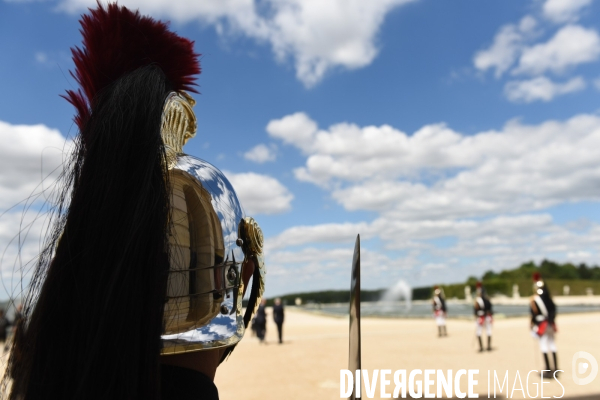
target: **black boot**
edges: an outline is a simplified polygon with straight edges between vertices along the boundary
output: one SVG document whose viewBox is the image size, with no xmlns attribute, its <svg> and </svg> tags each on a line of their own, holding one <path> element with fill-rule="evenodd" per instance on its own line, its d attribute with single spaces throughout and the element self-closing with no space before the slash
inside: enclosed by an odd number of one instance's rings
<svg viewBox="0 0 600 400">
<path fill-rule="evenodd" d="M 487 339 L 487 350 L 490 351 L 492 350 L 491 343 L 491 336 L 488 336 Z"/>
<path fill-rule="evenodd" d="M 545 378 L 552 378 L 552 369 L 551 371 L 548 355 L 547 353 L 543 353 L 543 355 L 545 363 L 546 368 L 545 369 L 543 372 L 542 376 Z"/>
<path fill-rule="evenodd" d="M 480 348 L 479 352 L 483 352 L 484 351 L 483 344 L 481 336 L 478 336 L 478 340 L 479 342 Z"/>
<path fill-rule="evenodd" d="M 551 370 L 549 360 L 548 355 L 547 353 L 543 353 L 543 355 L 545 363 L 546 370 Z"/>
<path fill-rule="evenodd" d="M 447 336 L 446 326 L 444 324 L 443 328 L 444 336 Z"/>
<path fill-rule="evenodd" d="M 558 373 L 557 356 L 556 352 L 553 352 L 553 359 L 555 375 L 558 377 Z"/>
<path fill-rule="evenodd" d="M 438 326 L 438 337 L 442 337 L 442 326 Z"/>
</svg>

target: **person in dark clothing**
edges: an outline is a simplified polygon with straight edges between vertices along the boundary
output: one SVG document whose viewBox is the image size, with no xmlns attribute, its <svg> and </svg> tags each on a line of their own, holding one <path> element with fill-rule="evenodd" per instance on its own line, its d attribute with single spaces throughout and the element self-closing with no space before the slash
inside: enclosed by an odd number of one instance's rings
<svg viewBox="0 0 600 400">
<path fill-rule="evenodd" d="M 555 334 L 557 330 L 555 321 L 557 312 L 557 308 L 545 283 L 542 279 L 540 274 L 537 271 L 533 276 L 534 283 L 533 290 L 534 293 L 530 301 L 530 305 L 531 321 L 530 325 L 533 336 L 539 339 L 540 349 L 543 355 L 546 369 L 544 373 L 544 377 L 551 377 L 558 373 L 557 358 L 557 350 L 555 342 Z M 554 369 L 551 368 L 548 353 L 552 352 Z"/>
<path fill-rule="evenodd" d="M 256 313 L 254 320 L 254 324 L 257 336 L 260 342 L 261 343 L 265 343 L 266 328 L 267 316 L 265 306 L 266 308 L 266 299 L 263 299 Z"/>
<path fill-rule="evenodd" d="M 3 345 L 6 342 L 7 338 L 8 329 L 11 325 L 10 321 L 6 318 L 4 309 L 0 309 L 0 341 Z"/>
<path fill-rule="evenodd" d="M 273 318 L 276 325 L 277 325 L 279 342 L 281 344 L 283 343 L 282 336 L 282 329 L 284 321 L 284 307 L 282 303 L 280 298 L 276 298 L 274 302 L 273 313 Z"/>
</svg>

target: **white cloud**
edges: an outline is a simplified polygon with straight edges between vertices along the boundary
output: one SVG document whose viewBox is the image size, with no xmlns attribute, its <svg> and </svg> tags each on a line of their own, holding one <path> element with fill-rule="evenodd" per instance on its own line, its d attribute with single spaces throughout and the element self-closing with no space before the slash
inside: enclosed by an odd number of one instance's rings
<svg viewBox="0 0 600 400">
<path fill-rule="evenodd" d="M 542 231 L 551 231 L 553 224 L 552 217 L 548 214 L 522 214 L 520 215 L 501 215 L 490 218 L 477 220 L 463 218 L 453 219 L 440 216 L 436 218 L 416 220 L 405 220 L 382 217 L 375 220 L 370 227 L 373 231 L 379 233 L 390 249 L 401 249 L 405 247 L 401 244 L 407 240 L 427 240 L 444 237 L 454 237 L 459 239 L 476 241 L 481 245 L 490 245 L 501 244 L 503 239 L 516 237 Z M 487 240 L 481 241 L 482 237 Z"/>
<path fill-rule="evenodd" d="M 295 61 L 297 77 L 307 86 L 311 86 L 319 82 L 327 71 L 338 66 L 350 69 L 360 68 L 370 64 L 378 53 L 375 43 L 376 36 L 387 12 L 398 6 L 410 2 L 406 0 L 372 0 L 367 2 L 360 0 L 285 0 L 270 2 L 276 13 L 270 22 L 271 30 L 269 37 L 276 55 L 281 60 L 291 56 Z"/>
<path fill-rule="evenodd" d="M 502 129 L 466 135 L 452 130 L 443 124 L 426 125 L 411 135 L 387 125 L 362 127 L 348 123 L 339 123 L 322 130 L 307 114 L 297 113 L 269 122 L 268 131 L 271 136 L 298 148 L 306 157 L 306 164 L 297 170 L 297 178 L 318 184 L 346 209 L 375 212 L 376 216 L 370 220 L 291 227 L 266 240 L 266 250 L 281 266 L 280 274 L 289 274 L 308 268 L 307 272 L 332 271 L 331 276 L 342 276 L 357 233 L 361 234 L 364 249 L 370 253 L 362 259 L 383 265 L 372 270 L 382 272 L 378 285 L 390 281 L 382 278 L 387 273 L 395 279 L 403 277 L 415 284 L 430 283 L 431 279 L 447 282 L 461 280 L 468 275 L 481 275 L 485 270 L 514 268 L 526 260 L 539 261 L 546 258 L 563 261 L 600 263 L 600 225 L 592 222 L 577 226 L 559 225 L 546 210 L 554 205 L 600 200 L 600 160 L 593 150 L 600 146 L 600 117 L 596 115 L 577 115 L 565 121 L 547 121 L 533 126 L 510 120 Z M 327 253 L 328 246 L 337 246 L 330 259 L 318 260 L 319 252 Z M 304 261 L 293 264 L 294 254 Z M 335 282 L 333 278 L 323 276 L 324 281 Z M 334 261 L 334 254 L 345 260 Z M 389 258 L 379 260 L 379 254 Z"/>
<path fill-rule="evenodd" d="M 439 270 L 446 269 L 449 267 L 445 264 L 441 263 L 428 263 L 423 266 L 422 269 L 426 271 L 429 270 Z"/>
<path fill-rule="evenodd" d="M 269 176 L 250 172 L 244 173 L 238 173 L 224 172 L 231 182 L 238 196 L 243 207 L 249 215 L 262 214 L 278 214 L 291 210 L 291 202 L 294 197 L 285 186 L 281 184 L 278 180 Z"/>
<path fill-rule="evenodd" d="M 305 265 L 317 263 L 323 261 L 329 261 L 339 259 L 347 259 L 352 257 L 353 251 L 352 247 L 346 248 L 321 249 L 311 248 L 307 248 L 300 250 L 302 251 L 294 252 L 286 251 L 274 252 L 269 256 L 269 261 L 274 264 L 290 265 L 293 264 L 301 264 Z"/>
<path fill-rule="evenodd" d="M 535 75 L 542 74 L 548 71 L 561 74 L 570 68 L 580 64 L 595 61 L 600 57 L 600 37 L 596 31 L 592 29 L 587 29 L 578 25 L 567 25 L 562 28 L 550 39 L 545 43 L 541 43 L 524 49 L 520 58 L 519 63 L 513 72 L 515 74 L 519 74 L 523 73 Z"/>
<path fill-rule="evenodd" d="M 0 217 L 0 274 L 10 273 L 8 275 L 29 275 L 33 266 L 32 261 L 36 260 L 44 244 L 42 239 L 49 226 L 49 215 L 43 211 L 37 211 L 33 209 L 24 210 L 20 208 L 11 212 L 3 213 Z"/>
<path fill-rule="evenodd" d="M 301 111 L 276 120 L 271 120 L 267 125 L 266 130 L 271 137 L 281 139 L 284 143 L 293 145 L 304 151 L 309 151 L 318 128 L 317 124 L 307 115 Z"/>
<path fill-rule="evenodd" d="M 570 259 L 577 260 L 585 260 L 589 259 L 592 255 L 591 252 L 587 251 L 575 251 L 567 253 L 567 257 Z"/>
<path fill-rule="evenodd" d="M 37 63 L 45 65 L 49 62 L 47 54 L 43 52 L 36 52 L 34 56 Z"/>
<path fill-rule="evenodd" d="M 474 57 L 473 61 L 476 68 L 481 71 L 486 71 L 489 69 L 495 69 L 495 77 L 498 78 L 513 65 L 524 45 L 525 40 L 529 39 L 534 35 L 537 24 L 536 20 L 530 16 L 525 16 L 518 25 L 511 24 L 503 26 L 495 36 L 493 44 L 487 49 L 479 51 Z"/>
<path fill-rule="evenodd" d="M 367 239 L 363 232 L 370 231 L 372 237 L 378 237 L 386 245 L 383 249 L 370 245 L 368 239 L 363 241 L 361 259 L 365 279 L 369 279 L 373 288 L 389 285 L 401 277 L 416 285 L 429 284 L 433 280 L 447 282 L 457 282 L 469 275 L 481 276 L 484 271 L 513 268 L 528 260 L 539 262 L 546 257 L 561 262 L 569 261 L 574 262 L 599 263 L 600 257 L 597 248 L 600 241 L 600 225 L 596 224 L 579 233 L 555 224 L 550 214 L 527 214 L 512 216 L 502 216 L 481 220 L 441 220 L 397 222 L 391 219 L 381 218 L 369 223 L 351 225 L 337 238 L 330 234 L 326 243 L 341 243 L 341 247 L 323 249 L 323 236 L 305 236 L 306 244 L 318 244 L 319 248 L 307 247 L 299 249 L 282 250 L 295 247 L 297 242 L 286 246 L 285 241 L 292 237 L 293 228 L 271 239 L 282 244 L 276 248 L 266 247 L 269 265 L 273 267 L 274 277 L 280 290 L 291 292 L 308 275 L 313 280 L 303 283 L 312 287 L 322 284 L 318 289 L 340 288 L 345 286 L 351 258 L 354 238 L 359 231 L 362 239 Z M 448 246 L 428 244 L 428 240 L 451 238 Z M 301 229 L 325 232 L 332 224 L 325 224 Z M 410 250 L 406 255 L 395 258 L 390 256 L 388 250 Z M 403 247 L 401 243 L 407 239 L 421 243 L 421 247 Z M 293 284 L 289 283 L 289 276 L 295 277 Z"/>
<path fill-rule="evenodd" d="M 211 0 L 190 2 L 185 0 L 125 0 L 118 3 L 132 9 L 140 9 L 141 14 L 166 17 L 181 23 L 187 23 L 198 20 L 206 24 L 217 24 L 225 21 L 234 24 L 233 28 L 248 30 L 260 30 L 259 22 L 257 18 L 256 7 L 254 0 Z M 62 0 L 59 4 L 60 9 L 72 14 L 78 14 L 96 6 L 96 0 Z"/>
<path fill-rule="evenodd" d="M 350 277 L 350 270 L 353 253 L 355 234 L 353 239 L 342 247 L 337 247 L 328 249 L 307 247 L 298 251 L 288 251 L 268 252 L 269 283 L 267 290 L 274 288 L 280 293 L 290 293 L 302 291 L 301 287 L 310 286 L 312 290 L 319 290 L 346 287 Z M 403 274 L 409 272 L 418 265 L 418 261 L 411 255 L 403 257 L 393 258 L 379 252 L 363 247 L 361 251 L 361 286 L 370 288 L 381 287 L 381 281 L 390 284 L 396 281 Z"/>
<path fill-rule="evenodd" d="M 505 86 L 505 94 L 509 101 L 530 103 L 536 101 L 550 101 L 556 97 L 565 94 L 580 91 L 586 88 L 585 80 L 580 76 L 573 78 L 566 82 L 562 83 L 556 83 L 543 76 L 528 80 L 516 81 L 509 81 Z"/>
<path fill-rule="evenodd" d="M 31 272 L 32 262 L 40 252 L 41 239 L 49 221 L 45 209 L 40 209 L 40 205 L 51 197 L 55 188 L 55 182 L 61 172 L 63 160 L 70 151 L 71 145 L 58 131 L 42 125 L 14 125 L 0 121 L 0 193 L 0 278 L 2 282 L 0 297 L 5 297 L 9 294 L 20 295 L 21 285 L 21 278 L 26 279 Z"/>
<path fill-rule="evenodd" d="M 313 131 L 310 135 L 299 135 L 297 130 L 278 130 L 278 137 L 291 143 L 307 154 L 306 165 L 296 170 L 297 179 L 316 183 L 330 191 L 333 198 L 348 210 L 371 210 L 403 219 L 432 219 L 493 215 L 497 213 L 539 210 L 565 201 L 600 200 L 600 160 L 592 150 L 600 146 L 600 117 L 593 115 L 579 115 L 564 122 L 550 121 L 537 125 L 525 125 L 514 121 L 510 122 L 500 131 L 488 131 L 466 136 L 452 130 L 443 124 L 427 125 L 410 136 L 388 125 L 362 127 L 346 123 L 333 125 L 329 129 Z"/>
<path fill-rule="evenodd" d="M 480 71 L 494 70 L 495 78 L 500 78 L 507 72 L 516 75 L 528 74 L 534 78 L 527 80 L 513 80 L 505 84 L 504 93 L 510 101 L 528 103 L 536 101 L 551 101 L 557 96 L 582 90 L 587 86 L 581 76 L 571 77 L 562 83 L 555 83 L 543 74 L 550 73 L 565 75 L 579 65 L 597 61 L 600 57 L 600 36 L 596 30 L 576 24 L 584 8 L 591 4 L 591 0 L 545 0 L 541 5 L 541 17 L 561 25 L 547 41 L 534 43 L 549 26 L 542 18 L 541 23 L 529 14 L 523 17 L 519 23 L 504 25 L 498 31 L 491 46 L 476 53 L 473 58 L 474 67 Z"/>
<path fill-rule="evenodd" d="M 298 226 L 287 229 L 278 235 L 267 239 L 265 249 L 270 252 L 308 244 L 328 244 L 345 243 L 351 248 L 358 233 L 364 241 L 378 236 L 384 242 L 387 249 L 409 249 L 418 248 L 415 241 L 429 240 L 442 237 L 455 237 L 460 239 L 477 241 L 481 245 L 507 244 L 502 238 L 513 238 L 541 231 L 551 232 L 554 228 L 552 218 L 549 214 L 523 214 L 514 216 L 498 216 L 481 220 L 461 219 L 451 219 L 441 216 L 437 218 L 406 220 L 395 218 L 382 217 L 369 222 L 334 224 L 322 224 L 311 226 Z"/>
<path fill-rule="evenodd" d="M 323 224 L 312 226 L 296 226 L 287 229 L 275 237 L 268 238 L 265 243 L 265 249 L 271 251 L 287 247 L 291 247 L 303 245 L 310 243 L 352 243 L 358 233 L 363 239 L 367 239 L 373 236 L 373 231 L 370 225 L 366 223 L 332 223 L 330 224 Z"/>
<path fill-rule="evenodd" d="M 296 170 L 296 175 L 299 179 L 321 184 L 325 184 L 336 178 L 351 181 L 358 181 L 368 178 L 393 177 L 412 174 L 421 167 L 439 168 L 470 165 L 479 155 L 472 153 L 466 158 L 452 152 L 453 146 L 461 140 L 461 135 L 449 129 L 443 124 L 427 125 L 411 136 L 388 125 L 360 127 L 354 124 L 342 123 L 333 125 L 327 130 L 319 130 L 315 122 L 303 113 L 296 113 L 277 120 L 273 120 L 268 123 L 267 130 L 271 137 L 280 139 L 297 147 L 308 156 L 306 167 Z"/>
<path fill-rule="evenodd" d="M 327 0 L 267 0 L 260 3 L 260 8 L 268 10 L 262 13 L 258 12 L 259 2 L 252 0 L 211 0 L 191 2 L 187 0 L 126 0 L 119 3 L 132 8 L 139 8 L 142 12 L 184 23 L 196 20 L 206 24 L 214 25 L 219 34 L 242 34 L 261 42 L 270 43 L 277 60 L 282 62 L 291 57 L 296 69 L 296 76 L 308 87 L 315 85 L 331 70 L 340 67 L 347 69 L 362 68 L 372 63 L 378 52 L 376 41 L 378 33 L 387 13 L 393 9 L 415 0 Z M 78 13 L 96 5 L 94 0 L 63 0 L 60 7 L 70 13 Z"/>
<path fill-rule="evenodd" d="M 29 197 L 38 195 L 48 188 L 61 172 L 63 159 L 70 149 L 70 143 L 58 131 L 42 125 L 12 125 L 0 120 L 0 141 L 2 145 L 0 149 L 0 209 L 8 207 Z"/>
<path fill-rule="evenodd" d="M 573 22 L 578 20 L 582 9 L 583 9 L 591 4 L 592 0 L 546 0 L 542 7 L 542 11 L 545 17 L 554 22 L 558 23 Z"/>
<path fill-rule="evenodd" d="M 599 262 L 599 255 L 596 249 L 600 240 L 599 230 L 600 226 L 596 225 L 582 233 L 576 233 L 558 225 L 550 224 L 546 227 L 538 230 L 529 229 L 524 232 L 515 231 L 510 235 L 504 235 L 501 243 L 493 244 L 482 244 L 471 238 L 459 240 L 455 246 L 437 253 L 441 257 L 450 257 L 455 256 L 464 257 L 481 258 L 487 263 L 496 264 L 495 270 L 504 268 L 508 265 L 517 266 L 525 260 L 532 259 L 538 262 L 546 257 L 557 261 L 586 262 Z"/>
<path fill-rule="evenodd" d="M 69 63 L 71 60 L 71 55 L 61 51 L 59 52 L 38 51 L 33 54 L 34 61 L 39 65 L 46 67 L 55 67 L 60 64 Z"/>
<path fill-rule="evenodd" d="M 27 288 L 39 255 L 44 244 L 40 239 L 44 237 L 49 224 L 48 215 L 44 213 L 37 214 L 35 210 L 30 209 L 25 213 L 20 210 L 0 215 L 0 298 L 4 299 L 9 298 L 17 299 L 23 297 Z"/>
<path fill-rule="evenodd" d="M 244 154 L 244 158 L 251 161 L 261 164 L 270 161 L 276 161 L 276 147 L 272 146 L 270 147 L 263 144 L 259 144 L 248 151 Z"/>
</svg>

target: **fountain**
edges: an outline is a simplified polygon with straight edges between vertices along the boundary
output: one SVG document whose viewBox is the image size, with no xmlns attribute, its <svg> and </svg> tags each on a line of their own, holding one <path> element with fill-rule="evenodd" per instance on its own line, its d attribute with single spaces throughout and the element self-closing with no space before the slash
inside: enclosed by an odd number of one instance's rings
<svg viewBox="0 0 600 400">
<path fill-rule="evenodd" d="M 386 290 L 381 297 L 379 302 L 382 303 L 383 307 L 386 311 L 391 311 L 397 304 L 402 298 L 405 302 L 406 311 L 408 312 L 411 308 L 412 304 L 412 289 L 408 283 L 403 280 L 399 280 L 396 284 Z"/>
</svg>

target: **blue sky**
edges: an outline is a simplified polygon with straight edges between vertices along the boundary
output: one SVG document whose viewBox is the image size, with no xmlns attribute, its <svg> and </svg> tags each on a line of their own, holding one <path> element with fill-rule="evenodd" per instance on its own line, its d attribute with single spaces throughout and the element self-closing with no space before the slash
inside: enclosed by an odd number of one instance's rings
<svg viewBox="0 0 600 400">
<path fill-rule="evenodd" d="M 133 0 L 120 3 L 170 22 L 173 30 L 196 41 L 196 50 L 202 54 L 196 110 L 199 126 L 197 137 L 186 146 L 186 152 L 215 164 L 229 176 L 248 214 L 256 217 L 265 232 L 268 269 L 267 295 L 348 287 L 353 240 L 358 232 L 363 236 L 363 287 L 381 288 L 403 279 L 416 286 L 444 282 L 457 282 L 492 269 L 512 268 L 525 261 L 547 259 L 598 264 L 600 179 L 600 119 L 598 103 L 600 96 L 600 4 L 591 0 L 464 1 L 404 0 L 227 0 Z M 0 1 L 0 94 L 0 209 L 6 211 L 0 221 L 0 245 L 7 248 L 0 271 L 8 291 L 14 291 L 21 274 L 14 272 L 16 248 L 10 240 L 19 230 L 22 212 L 8 207 L 38 190 L 41 176 L 50 173 L 42 187 L 47 187 L 64 155 L 65 139 L 76 134 L 71 106 L 58 96 L 76 85 L 68 71 L 73 68 L 68 49 L 80 43 L 78 17 L 93 0 Z M 42 223 L 36 222 L 22 252 L 24 260 L 36 256 Z"/>
</svg>

